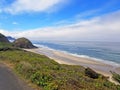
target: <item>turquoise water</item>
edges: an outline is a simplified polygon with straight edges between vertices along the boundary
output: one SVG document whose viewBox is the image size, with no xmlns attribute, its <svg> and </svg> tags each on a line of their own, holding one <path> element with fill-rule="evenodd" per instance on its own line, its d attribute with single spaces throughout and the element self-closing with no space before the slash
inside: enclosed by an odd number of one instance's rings
<svg viewBox="0 0 120 90">
<path fill-rule="evenodd" d="M 119 64 L 120 64 L 120 42 L 85 42 L 81 41 L 83 42 L 79 41 L 64 41 L 48 42 L 41 42 L 41 41 L 33 43 L 39 45 L 43 47 L 47 47 L 53 49 L 61 51 L 66 51 L 64 52 L 70 53 L 72 54 L 81 56 L 86 57 L 97 59 L 100 59 L 106 61 L 110 61 L 115 62 Z"/>
</svg>

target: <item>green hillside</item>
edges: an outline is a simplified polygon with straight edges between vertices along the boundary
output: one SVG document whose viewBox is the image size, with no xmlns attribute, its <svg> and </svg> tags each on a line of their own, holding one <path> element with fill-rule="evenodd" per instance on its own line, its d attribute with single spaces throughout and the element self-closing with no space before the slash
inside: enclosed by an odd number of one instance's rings
<svg viewBox="0 0 120 90">
<path fill-rule="evenodd" d="M 96 73 L 90 69 L 85 69 L 84 67 L 80 66 L 67 65 L 63 65 L 59 64 L 53 60 L 52 60 L 47 57 L 43 55 L 40 55 L 29 52 L 22 50 L 18 49 L 18 50 L 13 48 L 12 50 L 10 49 L 9 49 L 5 51 L 0 50 L 0 59 L 2 62 L 6 62 L 12 65 L 13 68 L 15 72 L 25 79 L 36 85 L 40 88 L 42 88 L 39 90 L 120 90 L 120 86 L 118 86 L 108 81 L 106 77 L 103 77 L 103 76 Z M 93 76 L 90 75 L 95 75 L 95 79 Z M 0 46 L 3 46 L 1 43 Z"/>
</svg>

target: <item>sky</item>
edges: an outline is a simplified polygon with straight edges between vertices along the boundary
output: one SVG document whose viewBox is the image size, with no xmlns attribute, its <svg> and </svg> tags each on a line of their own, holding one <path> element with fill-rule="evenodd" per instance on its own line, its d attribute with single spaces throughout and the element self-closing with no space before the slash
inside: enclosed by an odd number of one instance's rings
<svg viewBox="0 0 120 90">
<path fill-rule="evenodd" d="M 31 40 L 44 41 L 56 40 L 65 41 L 111 41 L 120 42 L 120 0 L 0 0 L 0 33 L 2 33 L 8 36 L 11 36 L 16 38 L 25 37 Z"/>
</svg>

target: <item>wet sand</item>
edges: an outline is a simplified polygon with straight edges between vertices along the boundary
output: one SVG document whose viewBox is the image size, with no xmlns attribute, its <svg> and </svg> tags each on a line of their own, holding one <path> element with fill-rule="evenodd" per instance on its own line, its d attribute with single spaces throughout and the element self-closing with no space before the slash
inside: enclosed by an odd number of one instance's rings
<svg viewBox="0 0 120 90">
<path fill-rule="evenodd" d="M 120 66 L 118 65 L 113 65 L 105 63 L 101 61 L 94 60 L 89 58 L 84 58 L 76 56 L 66 53 L 61 52 L 56 50 L 53 50 L 45 48 L 39 48 L 35 49 L 25 49 L 25 50 L 39 54 L 48 56 L 49 58 L 53 59 L 57 62 L 61 64 L 76 65 L 80 65 L 84 67 L 89 67 L 96 71 L 96 72 L 108 77 L 110 77 L 110 81 L 115 83 L 117 82 L 113 82 L 115 81 L 111 79 L 112 75 L 110 72 L 111 71 L 115 72 L 120 74 Z"/>
</svg>

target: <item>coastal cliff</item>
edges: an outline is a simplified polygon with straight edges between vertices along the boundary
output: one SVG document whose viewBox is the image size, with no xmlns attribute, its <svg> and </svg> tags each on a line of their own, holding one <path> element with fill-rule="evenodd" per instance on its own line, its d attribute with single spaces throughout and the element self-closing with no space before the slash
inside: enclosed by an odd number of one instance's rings
<svg viewBox="0 0 120 90">
<path fill-rule="evenodd" d="M 2 34 L 0 32 L 0 42 L 7 43 L 9 43 L 9 40 L 6 38 L 8 37 L 6 37 Z"/>
<path fill-rule="evenodd" d="M 28 49 L 32 48 L 36 48 L 31 42 L 31 41 L 23 37 L 24 38 L 19 38 L 14 41 L 13 44 L 15 47 L 24 48 L 30 48 Z"/>
</svg>

